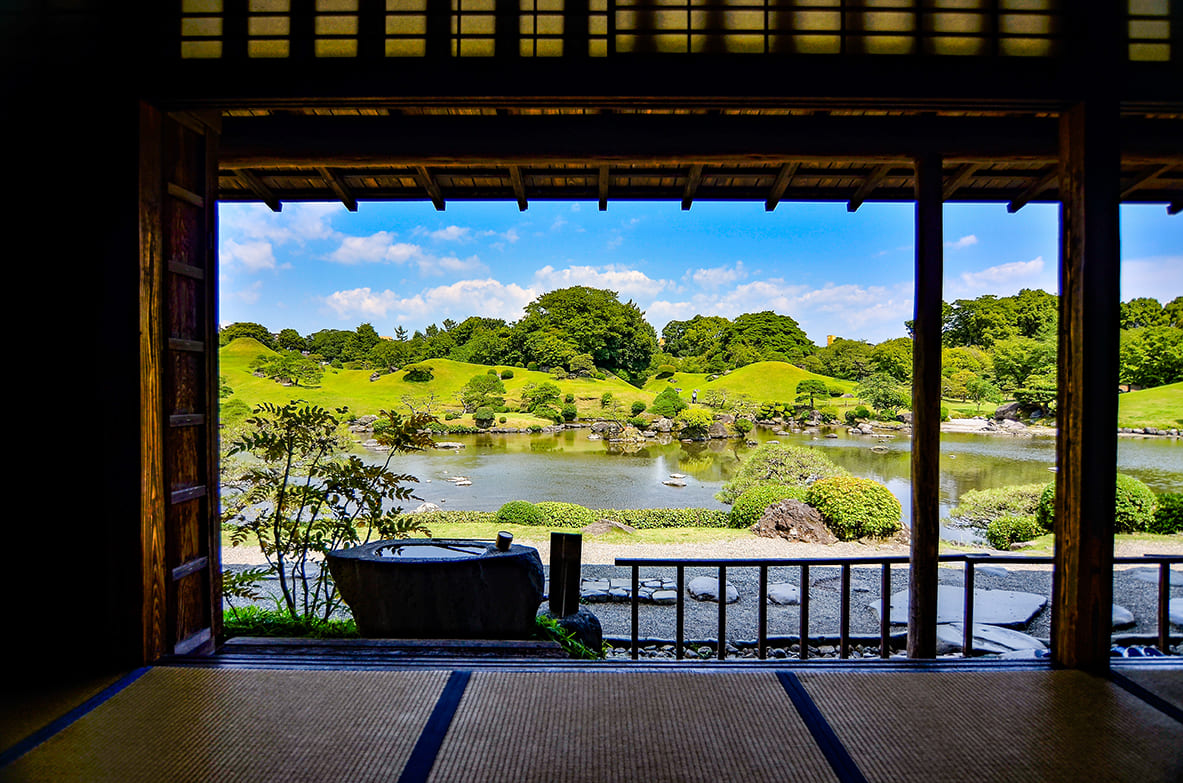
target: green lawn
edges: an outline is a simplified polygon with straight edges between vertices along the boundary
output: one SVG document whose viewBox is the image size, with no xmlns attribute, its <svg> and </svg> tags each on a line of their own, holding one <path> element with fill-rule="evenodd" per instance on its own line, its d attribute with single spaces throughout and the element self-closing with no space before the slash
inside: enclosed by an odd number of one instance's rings
<svg viewBox="0 0 1183 783">
<path fill-rule="evenodd" d="M 1118 395 L 1119 396 L 1119 427 L 1142 427 L 1151 426 L 1165 429 L 1183 428 L 1183 382 Z"/>
</svg>

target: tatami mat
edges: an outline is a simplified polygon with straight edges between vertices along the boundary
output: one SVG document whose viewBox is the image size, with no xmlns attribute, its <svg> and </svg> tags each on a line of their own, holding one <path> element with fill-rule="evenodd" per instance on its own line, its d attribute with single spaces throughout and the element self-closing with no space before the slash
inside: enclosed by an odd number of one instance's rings
<svg viewBox="0 0 1183 783">
<path fill-rule="evenodd" d="M 0 771 L 0 780 L 103 783 L 214 781 L 390 781 L 398 778 L 445 683 L 447 672 L 398 672 L 231 670 L 162 667 L 153 669 L 60 732 Z"/>
<path fill-rule="evenodd" d="M 1173 706 L 1178 710 L 1183 710 L 1183 669 L 1176 668 L 1148 667 L 1122 667 L 1113 670 L 1118 674 L 1135 683 Z"/>
<path fill-rule="evenodd" d="M 773 672 L 695 673 L 690 672 L 486 673 L 474 673 L 440 752 L 430 780 L 439 783 L 477 783 L 481 781 L 726 781 L 834 781 L 836 776 Z"/>
<path fill-rule="evenodd" d="M 1039 781 L 1125 781 L 1177 783 L 1183 779 L 1183 725 L 1111 682 L 1076 671 L 1000 672 L 895 672 L 800 672 L 800 681 L 869 781 Z"/>
</svg>

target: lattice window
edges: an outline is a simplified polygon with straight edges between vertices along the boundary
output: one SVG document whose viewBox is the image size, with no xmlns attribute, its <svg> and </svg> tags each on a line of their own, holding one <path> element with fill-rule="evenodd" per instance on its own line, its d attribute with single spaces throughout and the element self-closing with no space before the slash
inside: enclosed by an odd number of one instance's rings
<svg viewBox="0 0 1183 783">
<path fill-rule="evenodd" d="M 386 0 L 385 33 L 385 56 L 390 57 L 423 57 L 426 53 L 427 9 L 427 0 Z"/>
<path fill-rule="evenodd" d="M 247 35 L 247 56 L 253 58 L 285 58 L 290 56 L 290 35 L 291 25 L 290 0 L 248 0 Z"/>
<path fill-rule="evenodd" d="M 589 14 L 588 24 L 589 30 L 589 43 L 588 54 L 592 57 L 604 57 L 608 56 L 609 30 L 610 19 L 608 11 L 608 0 L 588 0 Z"/>
<path fill-rule="evenodd" d="M 314 22 L 314 52 L 316 57 L 356 57 L 358 53 L 358 0 L 315 0 L 316 15 Z"/>
<path fill-rule="evenodd" d="M 180 39 L 180 56 L 185 59 L 219 59 L 223 53 L 223 0 L 182 0 L 182 9 Z"/>
<path fill-rule="evenodd" d="M 999 4 L 1001 12 L 998 18 L 998 53 L 1005 56 L 1048 56 L 1056 53 L 1058 38 L 1060 34 L 1059 23 L 1054 0 L 1000 0 Z"/>
<path fill-rule="evenodd" d="M 496 27 L 495 0 L 451 0 L 452 8 L 451 29 L 452 39 L 451 46 L 453 56 L 463 57 L 478 56 L 492 56 L 495 52 L 495 33 Z"/>
<path fill-rule="evenodd" d="M 520 54 L 525 57 L 538 56 L 559 56 L 563 55 L 564 9 L 564 0 L 519 0 L 519 46 Z"/>
<path fill-rule="evenodd" d="M 1167 61 L 1171 60 L 1170 33 L 1170 0 L 1128 0 L 1128 55 L 1130 60 L 1139 61 Z"/>
</svg>

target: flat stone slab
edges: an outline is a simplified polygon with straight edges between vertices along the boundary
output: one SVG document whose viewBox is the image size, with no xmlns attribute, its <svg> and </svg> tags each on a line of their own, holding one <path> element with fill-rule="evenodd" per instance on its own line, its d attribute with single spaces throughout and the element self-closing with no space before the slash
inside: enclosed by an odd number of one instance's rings
<svg viewBox="0 0 1183 783">
<path fill-rule="evenodd" d="M 1140 568 L 1131 569 L 1127 572 L 1137 579 L 1154 584 L 1158 583 L 1160 571 L 1158 567 L 1138 567 Z M 1183 571 L 1176 568 L 1169 569 L 1169 584 L 1172 586 L 1179 586 L 1183 585 Z"/>
<path fill-rule="evenodd" d="M 998 654 L 1024 650 L 1044 650 L 1047 646 L 1038 639 L 1021 632 L 994 625 L 975 623 L 973 627 L 973 648 L 975 652 Z M 937 655 L 959 652 L 963 649 L 964 623 L 949 623 L 937 625 Z"/>
<path fill-rule="evenodd" d="M 1012 627 L 1026 625 L 1048 604 L 1047 597 L 1031 593 L 1013 591 L 974 589 L 974 623 Z M 964 620 L 964 587 L 944 584 L 938 586 L 937 624 L 960 622 Z M 892 624 L 903 625 L 907 623 L 909 599 L 908 590 L 892 594 L 890 614 Z M 880 617 L 880 602 L 876 601 L 867 605 Z"/>
<path fill-rule="evenodd" d="M 767 595 L 768 603 L 779 605 L 800 605 L 800 590 L 796 585 L 789 583 L 778 583 L 769 585 Z"/>
<path fill-rule="evenodd" d="M 687 586 L 687 591 L 693 599 L 701 601 L 719 602 L 719 584 L 718 579 L 714 577 L 701 576 L 690 580 Z M 731 582 L 727 582 L 725 587 L 726 591 L 726 603 L 730 604 L 739 601 L 739 592 Z"/>
<path fill-rule="evenodd" d="M 589 603 L 618 602 L 630 602 L 632 597 L 632 586 L 631 579 L 582 579 L 580 587 L 581 599 Z M 655 578 L 640 581 L 638 587 L 638 601 L 648 603 L 666 604 L 676 602 L 677 590 L 676 582 L 672 579 Z"/>
<path fill-rule="evenodd" d="M 1175 625 L 1183 626 L 1183 598 L 1173 598 L 1169 600 L 1168 606 L 1169 622 Z"/>
<path fill-rule="evenodd" d="M 1116 629 L 1127 628 L 1136 624 L 1136 619 L 1132 612 L 1126 608 L 1115 604 L 1112 613 L 1112 627 Z"/>
</svg>

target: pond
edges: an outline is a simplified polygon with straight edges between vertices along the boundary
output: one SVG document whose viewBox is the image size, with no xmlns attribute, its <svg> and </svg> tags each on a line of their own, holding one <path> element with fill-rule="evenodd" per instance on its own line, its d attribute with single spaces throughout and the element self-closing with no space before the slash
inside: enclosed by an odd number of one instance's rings
<svg viewBox="0 0 1183 783">
<path fill-rule="evenodd" d="M 689 443 L 649 441 L 636 448 L 589 439 L 589 429 L 570 429 L 558 433 L 450 435 L 436 438 L 466 444 L 461 450 L 442 449 L 395 457 L 393 467 L 420 478 L 415 495 L 448 509 L 493 511 L 509 500 L 573 502 L 592 508 L 696 507 L 727 509 L 713 497 L 753 449 L 737 439 Z M 1024 438 L 945 432 L 941 438 L 940 498 L 942 518 L 968 490 L 1049 481 L 1054 479 L 1055 439 L 1051 437 Z M 820 449 L 852 473 L 883 482 L 901 502 L 905 520 L 910 518 L 910 440 L 906 437 L 850 436 L 843 427 L 832 430 L 835 439 L 806 434 L 776 435 L 769 429 L 759 428 L 749 436 L 760 442 L 773 440 Z M 1183 491 L 1183 439 L 1122 437 L 1119 441 L 1119 469 L 1144 481 L 1156 492 Z M 942 526 L 942 536 L 956 540 L 969 540 L 967 531 Z M 686 487 L 672 487 L 661 483 L 672 474 L 684 474 Z M 449 479 L 466 477 L 472 484 L 459 486 Z M 372 454 L 369 459 L 384 460 L 384 455 Z"/>
</svg>

